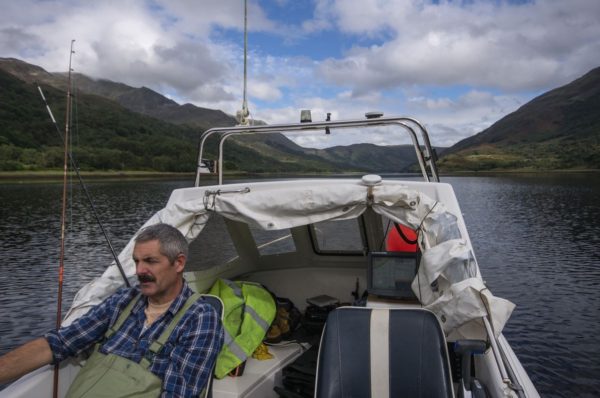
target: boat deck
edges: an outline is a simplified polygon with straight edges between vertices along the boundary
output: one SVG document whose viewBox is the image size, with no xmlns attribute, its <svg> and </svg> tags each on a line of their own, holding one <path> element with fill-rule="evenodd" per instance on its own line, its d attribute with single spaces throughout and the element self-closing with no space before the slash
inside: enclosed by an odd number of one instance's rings
<svg viewBox="0 0 600 398">
<path fill-rule="evenodd" d="M 212 392 L 213 398 L 243 398 L 252 397 L 275 398 L 279 395 L 274 391 L 273 387 L 277 385 L 282 386 L 282 370 L 300 356 L 309 346 L 296 343 L 290 343 L 286 345 L 269 346 L 269 351 L 274 358 L 267 360 L 258 360 L 250 357 L 246 362 L 243 375 L 239 377 L 227 377 L 223 379 L 213 381 Z"/>
</svg>

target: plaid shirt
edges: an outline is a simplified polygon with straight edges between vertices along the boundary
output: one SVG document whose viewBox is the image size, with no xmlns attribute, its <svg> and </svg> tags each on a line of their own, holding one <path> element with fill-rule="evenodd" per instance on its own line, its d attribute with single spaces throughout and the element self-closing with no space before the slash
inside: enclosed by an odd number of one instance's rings
<svg viewBox="0 0 600 398">
<path fill-rule="evenodd" d="M 223 341 L 223 330 L 222 325 L 214 308 L 200 298 L 186 313 L 177 325 L 161 351 L 154 358 L 148 369 L 163 380 L 161 397 L 197 397 L 211 375 L 212 368 Z M 79 354 L 102 339 L 109 326 L 114 324 L 123 308 L 139 293 L 139 288 L 123 288 L 66 327 L 44 334 L 53 352 L 54 363 Z M 101 345 L 100 352 L 106 354 L 112 353 L 139 363 L 153 341 L 157 339 L 176 313 L 183 305 L 188 297 L 194 292 L 185 284 L 181 292 L 170 306 L 168 310 L 142 333 L 145 320 L 146 299 L 142 297 L 134 306 L 130 315 L 119 330 Z"/>
</svg>

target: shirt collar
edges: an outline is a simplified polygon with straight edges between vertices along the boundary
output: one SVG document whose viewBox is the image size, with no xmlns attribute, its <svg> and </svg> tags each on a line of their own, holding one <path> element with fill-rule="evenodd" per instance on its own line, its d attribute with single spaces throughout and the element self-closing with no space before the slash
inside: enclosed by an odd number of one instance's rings
<svg viewBox="0 0 600 398">
<path fill-rule="evenodd" d="M 180 308 L 184 305 L 187 300 L 193 293 L 191 289 L 184 280 L 183 288 L 179 294 L 170 306 L 167 311 L 174 315 L 178 312 Z"/>
<path fill-rule="evenodd" d="M 175 315 L 193 293 L 192 289 L 189 287 L 184 279 L 183 287 L 181 291 L 171 304 L 167 311 L 173 315 Z M 132 310 L 132 312 L 136 313 L 140 311 L 143 311 L 147 304 L 147 297 L 142 297 L 136 304 Z M 140 292 L 139 287 L 136 288 L 137 294 Z"/>
</svg>

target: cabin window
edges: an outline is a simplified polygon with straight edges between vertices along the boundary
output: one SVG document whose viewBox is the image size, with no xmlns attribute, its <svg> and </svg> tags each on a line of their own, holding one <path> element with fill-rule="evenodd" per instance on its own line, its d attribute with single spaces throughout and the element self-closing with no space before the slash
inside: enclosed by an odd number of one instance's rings
<svg viewBox="0 0 600 398">
<path fill-rule="evenodd" d="M 288 253 L 297 251 L 290 229 L 278 230 L 263 230 L 253 226 L 250 226 L 250 230 L 257 245 L 257 247 L 261 256 Z"/>
<path fill-rule="evenodd" d="M 186 272 L 203 270 L 227 263 L 238 256 L 237 252 L 228 231 L 223 217 L 217 213 L 212 213 L 206 225 L 194 241 L 190 243 L 188 258 L 186 266 Z M 218 250 L 215 250 L 215 242 L 218 242 Z"/>
<path fill-rule="evenodd" d="M 312 224 L 309 228 L 314 250 L 320 254 L 353 255 L 362 255 L 368 251 L 368 246 L 366 242 L 362 217 L 348 220 L 329 220 Z"/>
</svg>

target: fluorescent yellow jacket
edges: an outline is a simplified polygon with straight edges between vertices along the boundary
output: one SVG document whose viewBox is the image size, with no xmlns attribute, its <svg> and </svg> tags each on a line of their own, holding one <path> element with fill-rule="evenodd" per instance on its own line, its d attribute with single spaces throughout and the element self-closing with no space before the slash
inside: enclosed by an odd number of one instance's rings
<svg viewBox="0 0 600 398">
<path fill-rule="evenodd" d="M 276 304 L 271 294 L 259 284 L 248 282 L 234 281 L 218 279 L 208 293 L 220 297 L 224 305 L 223 325 L 225 330 L 225 338 L 223 347 L 217 358 L 215 369 L 215 376 L 220 379 L 225 376 L 248 358 L 261 343 L 276 315 Z"/>
</svg>

